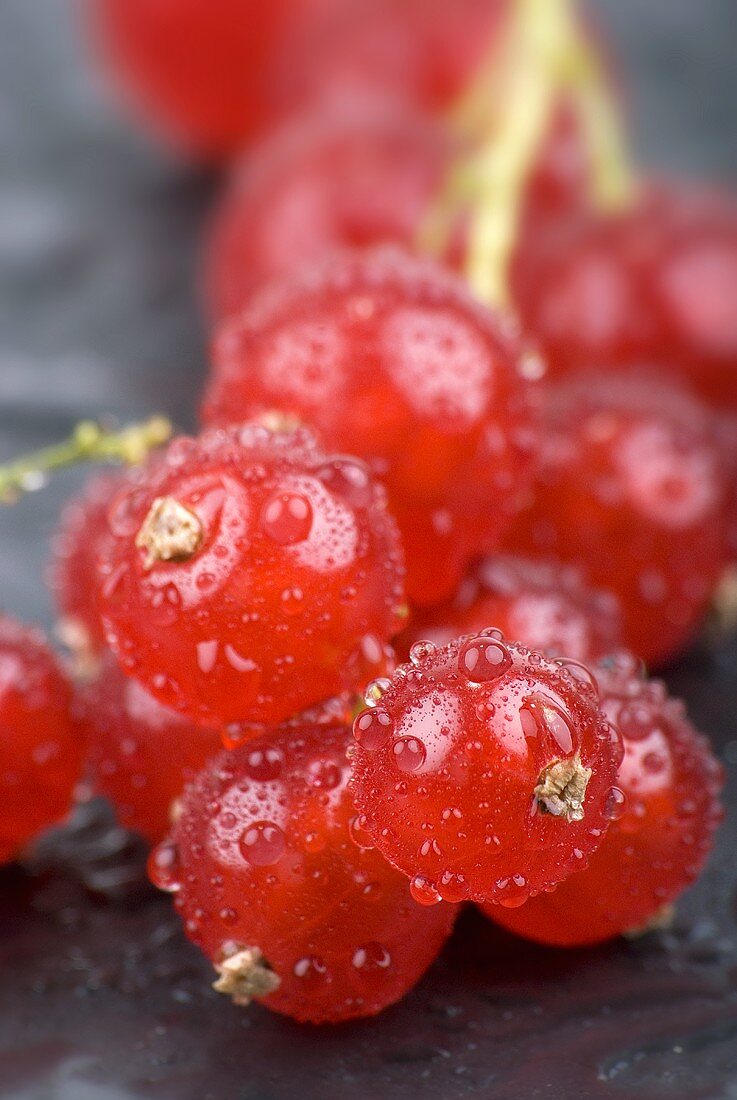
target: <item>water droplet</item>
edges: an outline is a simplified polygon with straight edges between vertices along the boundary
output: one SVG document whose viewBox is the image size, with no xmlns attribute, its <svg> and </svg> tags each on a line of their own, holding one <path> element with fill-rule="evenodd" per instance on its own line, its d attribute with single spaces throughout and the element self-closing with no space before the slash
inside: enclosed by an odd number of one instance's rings
<svg viewBox="0 0 737 1100">
<path fill-rule="evenodd" d="M 419 905 L 430 906 L 440 903 L 442 899 L 439 893 L 429 882 L 424 876 L 418 875 L 411 880 L 409 889 L 412 897 Z"/>
<path fill-rule="evenodd" d="M 350 820 L 349 827 L 349 833 L 352 840 L 358 847 L 367 850 L 373 848 L 373 840 L 366 828 L 367 821 L 364 815 L 357 815 Z"/>
<path fill-rule="evenodd" d="M 181 885 L 180 877 L 181 869 L 179 854 L 176 844 L 170 840 L 165 840 L 153 849 L 149 856 L 147 867 L 148 875 L 154 886 L 163 891 L 172 893 L 178 891 Z"/>
<path fill-rule="evenodd" d="M 276 780 L 280 776 L 283 766 L 283 755 L 280 749 L 272 746 L 259 746 L 258 748 L 254 748 L 247 754 L 244 769 L 247 775 L 253 780 L 263 782 Z"/>
<path fill-rule="evenodd" d="M 649 708 L 634 702 L 624 704 L 620 709 L 616 722 L 621 734 L 629 740 L 642 740 L 650 736 L 654 728 L 653 716 Z"/>
<path fill-rule="evenodd" d="M 284 853 L 286 846 L 286 839 L 282 830 L 272 822 L 260 820 L 247 828 L 240 837 L 239 846 L 242 856 L 250 863 L 255 866 L 268 866 L 277 862 Z"/>
<path fill-rule="evenodd" d="M 301 542 L 308 538 L 312 527 L 313 513 L 310 501 L 302 494 L 288 491 L 274 494 L 263 507 L 260 524 L 265 535 L 278 545 L 287 546 Z"/>
<path fill-rule="evenodd" d="M 327 967 L 324 961 L 318 956 L 311 955 L 302 957 L 294 965 L 293 972 L 296 977 L 303 980 L 317 980 L 324 979 L 327 973 Z"/>
<path fill-rule="evenodd" d="M 354 738 L 361 747 L 370 752 L 376 751 L 385 745 L 394 729 L 394 723 L 388 712 L 382 708 L 374 708 L 361 712 L 356 718 L 353 725 Z"/>
<path fill-rule="evenodd" d="M 459 659 L 459 670 L 470 681 L 476 683 L 484 683 L 500 679 L 512 665 L 512 658 L 508 648 L 495 638 L 488 636 L 479 636 L 465 643 L 461 651 Z"/>
<path fill-rule="evenodd" d="M 376 942 L 370 942 L 356 949 L 352 958 L 352 965 L 363 974 L 368 975 L 378 972 L 386 971 L 391 965 L 391 955 L 387 948 Z"/>
<path fill-rule="evenodd" d="M 199 642 L 196 647 L 197 664 L 203 675 L 207 675 L 212 672 L 217 662 L 219 643 L 217 639 Z"/>
<path fill-rule="evenodd" d="M 528 738 L 548 735 L 552 737 L 563 754 L 570 755 L 573 751 L 573 731 L 568 719 L 554 702 L 541 692 L 525 698 L 519 712 L 523 733 Z"/>
<path fill-rule="evenodd" d="M 422 766 L 426 759 L 426 750 L 424 745 L 418 738 L 410 736 L 396 740 L 392 747 L 395 765 L 401 771 L 405 773 L 416 773 Z"/>
<path fill-rule="evenodd" d="M 605 801 L 603 810 L 604 816 L 613 821 L 621 818 L 625 811 L 627 799 L 623 791 L 617 787 L 612 787 L 607 794 Z"/>
<path fill-rule="evenodd" d="M 326 845 L 325 837 L 319 832 L 313 831 L 306 834 L 304 838 L 304 850 L 310 854 L 316 854 L 324 850 Z"/>
<path fill-rule="evenodd" d="M 432 657 L 437 651 L 437 646 L 431 640 L 417 640 L 411 647 L 409 653 L 410 660 L 415 666 L 419 666 Z"/>
<path fill-rule="evenodd" d="M 566 670 L 573 678 L 585 687 L 592 689 L 598 696 L 599 692 L 599 685 L 592 671 L 582 662 L 567 658 L 557 659 L 556 663 Z"/>
<path fill-rule="evenodd" d="M 317 476 L 331 492 L 341 497 L 356 509 L 364 509 L 370 507 L 373 497 L 373 483 L 369 468 L 359 460 L 352 457 L 339 456 L 330 459 L 317 470 Z"/>
<path fill-rule="evenodd" d="M 465 878 L 462 874 L 449 871 L 442 872 L 437 881 L 437 888 L 440 895 L 443 900 L 450 903 L 459 903 L 465 900 L 469 894 L 469 889 L 468 884 Z"/>
<path fill-rule="evenodd" d="M 381 699 L 385 693 L 391 686 L 391 680 L 386 677 L 380 677 L 371 681 L 367 686 L 364 693 L 364 701 L 367 706 L 375 706 Z"/>
<path fill-rule="evenodd" d="M 530 891 L 526 878 L 520 874 L 516 874 L 507 878 L 501 879 L 496 882 L 496 890 L 495 901 L 504 908 L 516 908 L 524 904 L 529 899 Z"/>
<path fill-rule="evenodd" d="M 334 789 L 340 785 L 343 773 L 341 767 L 333 761 L 327 760 L 318 760 L 312 762 L 309 767 L 307 777 L 309 784 L 315 788 L 329 790 Z"/>
<path fill-rule="evenodd" d="M 302 590 L 297 587 L 293 587 L 284 590 L 281 594 L 281 607 L 285 614 L 292 616 L 299 614 L 304 610 L 304 596 Z"/>
</svg>

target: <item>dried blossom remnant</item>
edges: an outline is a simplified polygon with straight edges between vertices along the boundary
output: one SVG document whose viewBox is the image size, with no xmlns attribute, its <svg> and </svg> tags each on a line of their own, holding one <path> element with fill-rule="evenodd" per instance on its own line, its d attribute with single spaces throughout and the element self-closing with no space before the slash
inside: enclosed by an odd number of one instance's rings
<svg viewBox="0 0 737 1100">
<path fill-rule="evenodd" d="M 236 1005 L 247 1006 L 252 999 L 266 996 L 278 989 L 282 980 L 269 965 L 258 947 L 246 947 L 236 949 L 215 966 L 218 976 L 217 980 L 213 983 L 213 989 L 230 997 Z"/>
<path fill-rule="evenodd" d="M 557 817 L 562 817 L 569 822 L 581 821 L 584 815 L 583 804 L 587 787 L 592 771 L 584 766 L 577 756 L 569 759 L 557 760 L 546 766 L 541 773 L 534 793 L 537 803 L 542 811 Z"/>
<path fill-rule="evenodd" d="M 198 516 L 172 497 L 164 497 L 155 499 L 136 538 L 136 546 L 146 550 L 144 568 L 149 569 L 158 562 L 167 561 L 185 561 L 192 557 L 200 547 L 203 536 L 203 528 Z"/>
</svg>

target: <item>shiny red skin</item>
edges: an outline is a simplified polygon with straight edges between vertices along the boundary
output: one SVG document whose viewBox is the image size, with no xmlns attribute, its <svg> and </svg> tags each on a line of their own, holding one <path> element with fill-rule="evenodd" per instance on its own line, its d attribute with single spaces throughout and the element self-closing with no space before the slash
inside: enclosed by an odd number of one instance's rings
<svg viewBox="0 0 737 1100">
<path fill-rule="evenodd" d="M 345 754 L 351 731 L 346 725 L 295 722 L 213 761 L 187 791 L 171 840 L 150 862 L 154 883 L 173 891 L 187 934 L 216 965 L 232 945 L 258 948 L 281 979 L 279 989 L 264 998 L 265 1006 L 304 1022 L 336 1022 L 375 1014 L 406 995 L 434 960 L 452 927 L 456 908 L 447 904 L 428 909 L 413 901 L 406 878 L 390 866 L 375 849 L 360 845 L 354 837 L 355 810 L 348 789 L 349 769 Z"/>
<path fill-rule="evenodd" d="M 412 248 L 421 245 L 423 225 L 438 199 L 451 164 L 467 154 L 463 141 L 451 138 L 451 127 L 404 107 L 372 103 L 340 104 L 286 125 L 236 168 L 215 212 L 206 244 L 204 290 L 211 316 L 220 320 L 246 307 L 261 286 L 341 249 L 395 243 Z M 541 225 L 579 209 L 584 200 L 585 164 L 575 121 L 561 108 L 528 189 L 523 236 L 525 249 L 535 245 Z M 465 249 L 463 227 L 459 223 L 450 243 L 446 259 L 455 267 L 462 267 Z"/>
<path fill-rule="evenodd" d="M 313 426 L 327 446 L 358 453 L 384 481 L 404 540 L 410 596 L 418 602 L 433 602 L 452 594 L 466 560 L 496 543 L 520 507 L 531 480 L 537 443 L 537 378 L 544 371 L 538 359 L 524 351 L 514 322 L 475 303 L 462 282 L 433 262 L 416 259 L 396 248 L 346 254 L 268 290 L 246 311 L 220 328 L 213 344 L 213 370 L 202 411 L 206 424 L 233 423 L 275 408 Z"/>
<path fill-rule="evenodd" d="M 106 474 L 94 476 L 88 480 L 80 496 L 69 502 L 63 510 L 51 541 L 51 558 L 47 572 L 47 580 L 61 617 L 60 634 L 74 652 L 83 658 L 98 658 L 105 646 L 105 633 L 100 614 L 98 586 L 95 582 L 97 561 L 104 540 L 109 537 L 107 518 L 108 505 L 122 487 L 128 474 Z"/>
<path fill-rule="evenodd" d="M 122 825 L 140 834 L 153 844 L 160 841 L 170 829 L 172 808 L 185 786 L 222 747 L 217 732 L 199 727 L 160 703 L 134 679 L 124 676 L 112 658 L 107 659 L 98 678 L 84 689 L 82 695 L 82 728 L 85 740 L 87 765 L 95 790 L 110 800 Z"/>
<path fill-rule="evenodd" d="M 588 859 L 601 842 L 608 824 L 607 805 L 621 758 L 621 741 L 598 709 L 598 696 L 582 665 L 556 663 L 513 643 L 504 642 L 498 630 L 462 639 L 436 650 L 432 645 L 413 649 L 413 662 L 399 667 L 375 706 L 359 714 L 354 724 L 353 791 L 361 826 L 385 857 L 413 880 L 413 890 L 428 900 L 485 901 L 513 907 L 559 882 Z M 554 762 L 577 757 L 592 772 L 583 802 L 583 818 L 577 821 L 542 812 L 534 793 L 544 769 Z M 502 660 L 473 682 L 467 668 L 481 647 L 491 645 Z"/>
<path fill-rule="evenodd" d="M 664 686 L 656 681 L 648 682 L 638 673 L 637 662 L 624 653 L 593 668 L 601 690 L 603 710 L 623 736 L 625 753 L 617 781 L 620 794 L 615 817 L 600 848 L 593 854 L 586 869 L 572 875 L 551 893 L 540 895 L 515 911 L 484 907 L 490 917 L 512 932 L 544 944 L 572 947 L 594 944 L 643 927 L 695 880 L 708 857 L 722 813 L 719 798 L 724 775 L 706 740 L 689 723 L 682 703 L 667 696 Z"/>
<path fill-rule="evenodd" d="M 479 632 L 491 622 L 506 636 L 550 657 L 564 656 L 586 663 L 612 652 L 621 645 L 621 617 L 617 600 L 611 593 L 590 587 L 576 568 L 553 561 L 498 553 L 475 562 L 452 599 L 441 605 L 419 610 L 395 647 L 402 656 L 414 642 L 427 638 L 440 647 L 460 636 Z"/>
<path fill-rule="evenodd" d="M 248 140 L 268 126 L 281 111 L 280 92 L 275 73 L 278 57 L 288 39 L 323 6 L 319 0 L 125 0 L 89 0 L 90 14 L 95 38 L 111 68 L 139 114 L 174 143 L 202 156 L 219 158 L 239 151 Z"/>
<path fill-rule="evenodd" d="M 325 454 L 306 429 L 278 432 L 253 424 L 175 440 L 133 491 L 121 494 L 108 512 L 112 537 L 100 564 L 102 605 L 108 640 L 126 673 L 135 676 L 158 700 L 199 724 L 214 726 L 238 724 L 228 738 L 253 736 L 260 724 L 273 724 L 327 697 L 356 688 L 380 672 L 388 660 L 386 642 L 402 625 L 403 577 L 402 554 L 396 527 L 386 508 L 384 492 L 358 459 Z M 155 500 L 171 497 L 198 518 L 203 533 L 199 548 L 186 560 L 158 561 L 146 568 L 147 553 L 135 543 Z M 301 517 L 288 531 L 282 524 L 292 504 L 299 505 Z"/>
<path fill-rule="evenodd" d="M 737 205 L 725 195 L 663 183 L 648 186 L 634 207 L 609 218 L 593 215 L 573 218 L 537 241 L 517 268 L 515 295 L 526 328 L 541 342 L 554 377 L 583 368 L 621 370 L 641 361 L 678 374 L 705 399 L 723 410 L 725 405 L 737 410 L 737 318 L 733 306 L 737 293 Z"/>
<path fill-rule="evenodd" d="M 587 375 L 551 385 L 540 473 L 532 506 L 520 516 L 506 544 L 515 551 L 555 557 L 581 567 L 592 583 L 614 592 L 622 607 L 624 644 L 648 664 L 661 665 L 684 649 L 698 628 L 727 559 L 727 523 L 726 476 L 712 419 L 694 396 L 657 377 L 636 376 L 625 378 Z"/>
<path fill-rule="evenodd" d="M 12 862 L 38 833 L 61 820 L 70 808 L 81 769 L 82 743 L 74 710 L 71 686 L 40 631 L 24 627 L 10 618 L 0 617 L 0 862 Z"/>
</svg>

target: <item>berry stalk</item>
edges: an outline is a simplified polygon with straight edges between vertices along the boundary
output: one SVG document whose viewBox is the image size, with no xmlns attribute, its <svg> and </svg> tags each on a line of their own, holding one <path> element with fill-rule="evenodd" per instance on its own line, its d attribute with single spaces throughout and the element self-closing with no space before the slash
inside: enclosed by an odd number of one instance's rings
<svg viewBox="0 0 737 1100">
<path fill-rule="evenodd" d="M 82 462 L 117 462 L 134 466 L 144 461 L 152 449 L 165 443 L 172 435 L 172 425 L 165 417 L 155 416 L 144 422 L 131 424 L 118 431 L 113 431 L 100 424 L 90 421 L 81 421 L 69 437 L 62 442 L 18 458 L 0 468 L 0 503 L 14 503 L 22 493 L 39 489 L 45 485 L 49 472 Z"/>
</svg>

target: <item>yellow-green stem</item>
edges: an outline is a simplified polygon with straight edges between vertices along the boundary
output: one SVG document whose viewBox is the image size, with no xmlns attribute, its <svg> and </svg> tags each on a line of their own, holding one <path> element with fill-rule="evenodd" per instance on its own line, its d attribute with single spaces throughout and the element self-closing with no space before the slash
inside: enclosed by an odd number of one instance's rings
<svg viewBox="0 0 737 1100">
<path fill-rule="evenodd" d="M 57 469 L 86 461 L 116 462 L 133 465 L 143 462 L 151 450 L 167 441 L 172 434 L 172 426 L 165 417 L 156 416 L 143 423 L 136 423 L 115 431 L 93 421 L 83 421 L 78 424 L 70 437 L 60 443 L 16 459 L 0 467 L 0 503 L 12 503 L 24 492 L 38 489 L 45 483 L 47 474 Z"/>
</svg>

